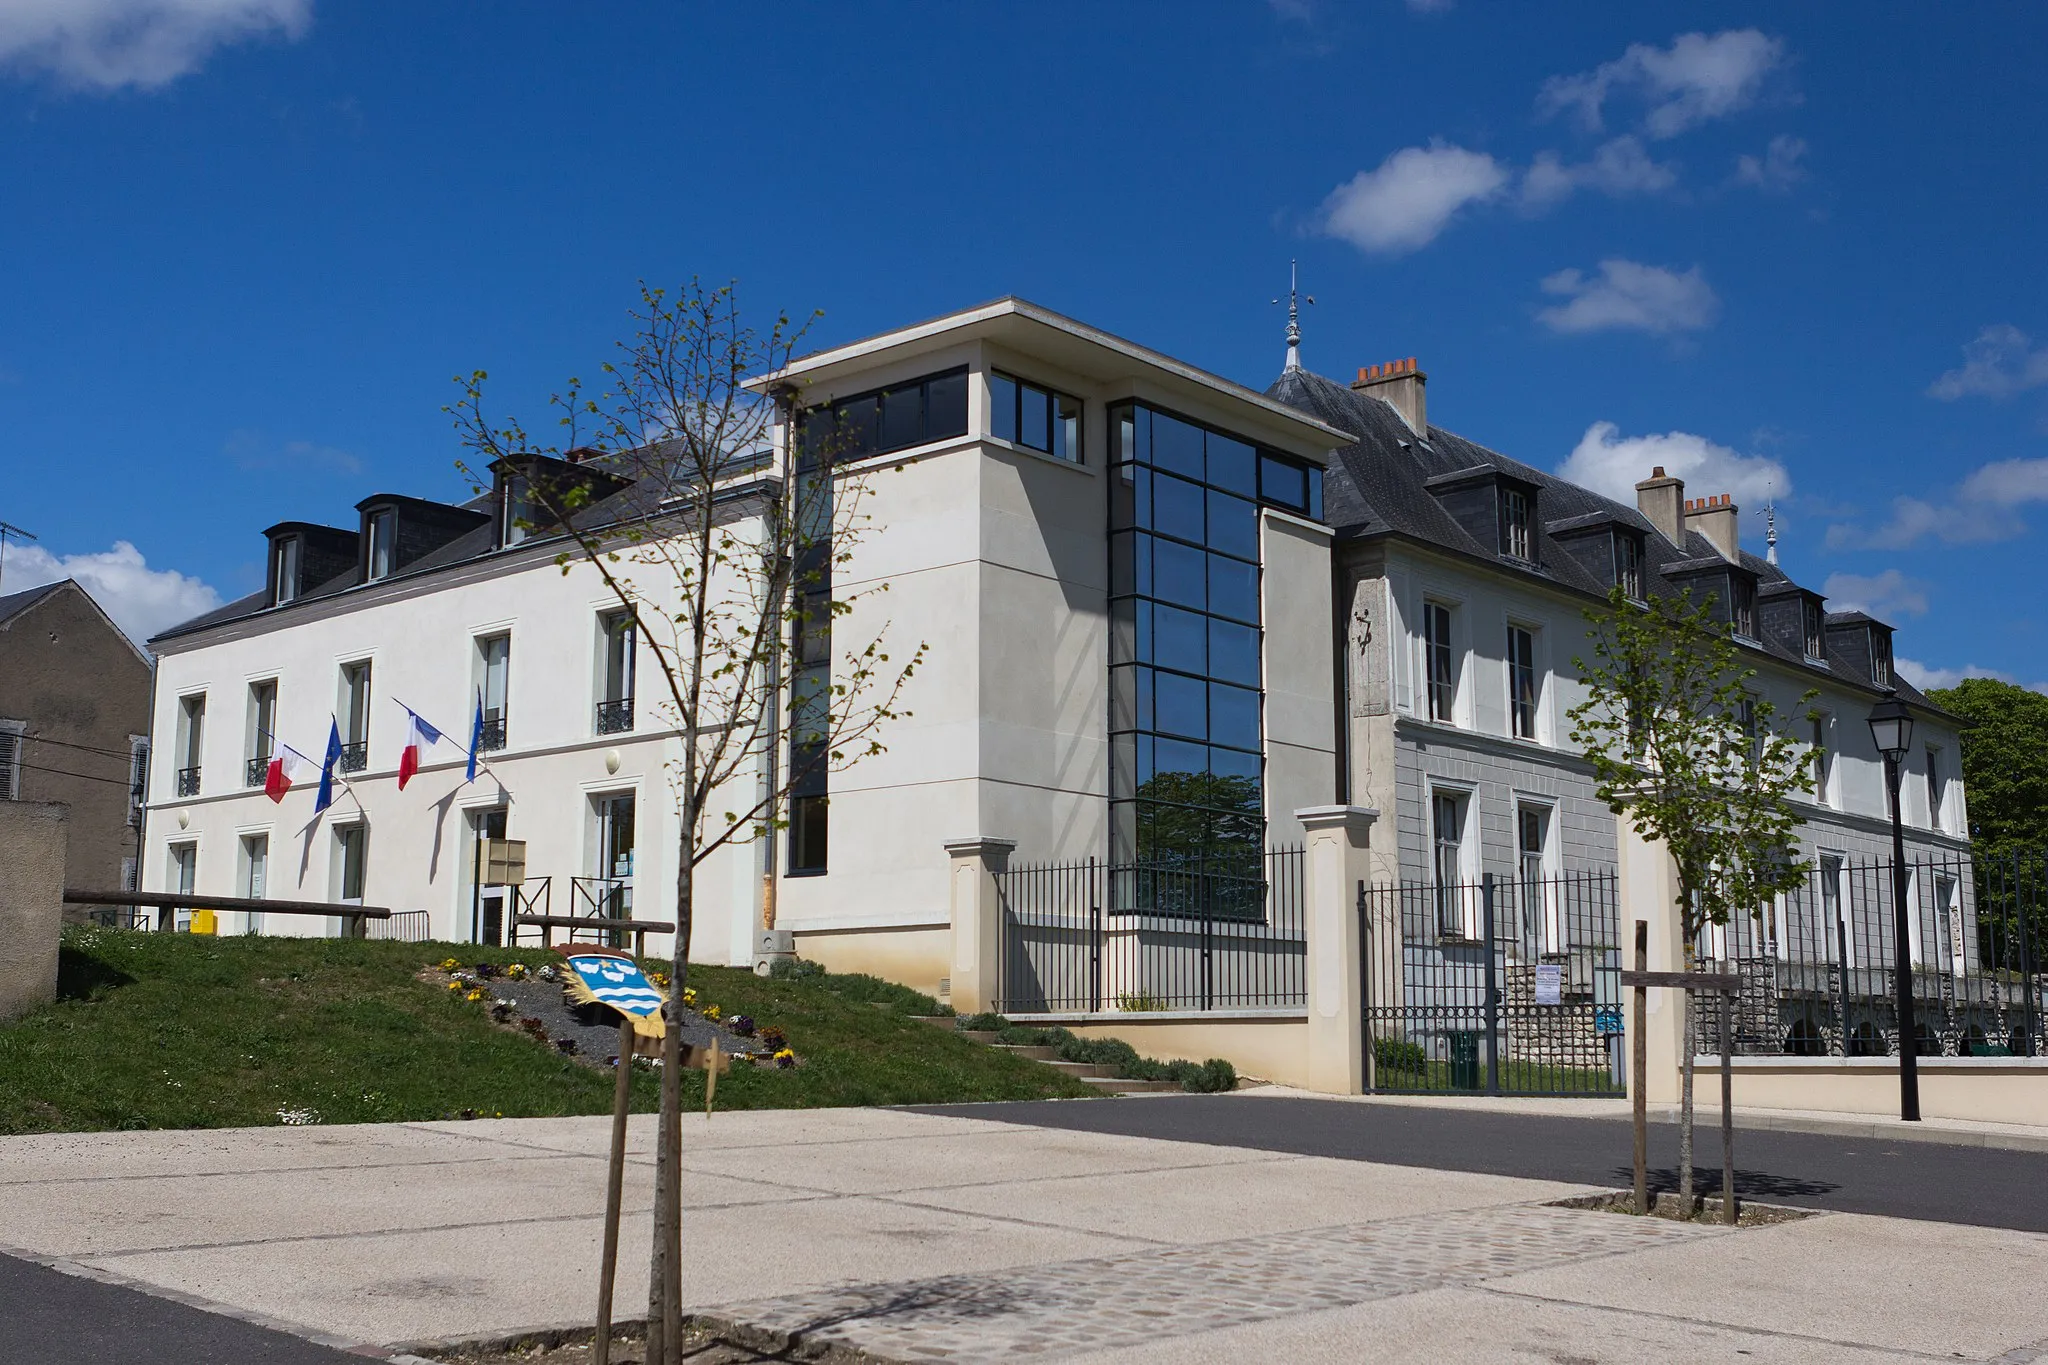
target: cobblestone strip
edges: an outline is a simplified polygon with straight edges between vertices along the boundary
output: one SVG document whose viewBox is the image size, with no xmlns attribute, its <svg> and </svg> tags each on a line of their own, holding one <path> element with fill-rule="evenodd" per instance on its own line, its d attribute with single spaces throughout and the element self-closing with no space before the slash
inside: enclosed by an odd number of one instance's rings
<svg viewBox="0 0 2048 1365">
<path fill-rule="evenodd" d="M 1718 1228 L 1538 1206 L 1517 1205 L 1276 1234 L 963 1276 L 848 1287 L 723 1306 L 714 1313 L 781 1338 L 853 1346 L 901 1362 L 1007 1359 L 1043 1360 L 1357 1304 L 1456 1283 L 1482 1280 L 1722 1233 Z"/>
</svg>

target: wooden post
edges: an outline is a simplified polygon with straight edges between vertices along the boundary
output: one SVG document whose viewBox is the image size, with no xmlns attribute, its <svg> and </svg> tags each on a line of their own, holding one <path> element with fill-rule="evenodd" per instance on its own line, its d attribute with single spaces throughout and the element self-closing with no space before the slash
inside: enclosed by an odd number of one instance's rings
<svg viewBox="0 0 2048 1365">
<path fill-rule="evenodd" d="M 609 1365 L 611 1326 L 622 1198 L 622 1189 L 634 1049 L 634 1032 L 632 1016 L 622 1014 L 619 1034 L 615 1099 L 607 1188 L 596 1334 L 593 1346 L 593 1365 Z"/>
<path fill-rule="evenodd" d="M 1732 1102 L 1732 1018 L 1739 998 L 1739 994 L 1724 994 L 1721 998 L 1721 1050 L 1720 1054 L 1721 1116 L 1723 1154 L 1722 1190 L 1723 1194 L 1723 1222 L 1731 1225 L 1737 1222 L 1734 1177 Z"/>
<path fill-rule="evenodd" d="M 1638 984 L 1634 987 L 1631 1071 L 1633 1086 L 1633 1152 L 1634 1208 L 1638 1215 L 1648 1214 L 1647 1170 L 1647 1106 L 1646 1102 L 1647 1038 L 1646 986 Z M 1635 925 L 1634 955 L 1636 972 L 1647 972 L 1647 921 L 1638 920 Z"/>
</svg>

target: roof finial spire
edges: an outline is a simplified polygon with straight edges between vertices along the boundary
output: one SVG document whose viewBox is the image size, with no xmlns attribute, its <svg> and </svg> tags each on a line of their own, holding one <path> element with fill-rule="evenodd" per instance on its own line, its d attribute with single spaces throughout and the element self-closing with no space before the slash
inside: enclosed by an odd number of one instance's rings
<svg viewBox="0 0 2048 1365">
<path fill-rule="evenodd" d="M 1775 514 L 1774 495 L 1768 492 L 1765 510 L 1766 518 L 1766 526 L 1767 562 L 1774 566 L 1778 564 L 1777 545 L 1778 538 L 1775 523 Z"/>
<path fill-rule="evenodd" d="M 1300 305 L 1304 302 L 1310 305 L 1315 303 L 1314 297 L 1298 294 L 1296 261 L 1290 259 L 1290 288 L 1288 298 L 1288 320 L 1286 334 L 1287 347 L 1285 365 L 1285 371 L 1295 371 L 1301 368 L 1298 350 L 1301 337 L 1299 322 Z M 1271 301 L 1276 305 L 1281 301 L 1277 298 Z"/>
</svg>

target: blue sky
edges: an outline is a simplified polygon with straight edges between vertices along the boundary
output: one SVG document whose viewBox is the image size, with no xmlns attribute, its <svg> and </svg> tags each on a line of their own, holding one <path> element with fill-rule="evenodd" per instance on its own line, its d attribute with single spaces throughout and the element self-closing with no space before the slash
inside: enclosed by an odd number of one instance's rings
<svg viewBox="0 0 2048 1365">
<path fill-rule="evenodd" d="M 8 551 L 5 591 L 70 570 L 143 631 L 261 583 L 261 528 L 285 518 L 346 522 L 370 492 L 457 496 L 450 376 L 486 367 L 504 400 L 534 414 L 562 377 L 594 372 L 641 279 L 736 278 L 753 306 L 825 312 L 815 336 L 830 343 L 1015 292 L 1260 388 L 1278 371 L 1288 259 L 1310 293 L 1304 361 L 1330 376 L 1413 354 L 1429 374 L 1431 419 L 1522 459 L 1622 489 L 1662 461 L 1697 494 L 1735 492 L 1754 546 L 1766 489 L 1778 496 L 1782 559 L 1794 575 L 1897 622 L 1901 655 L 1939 682 L 1965 669 L 2048 683 L 2048 612 L 2038 591 L 2048 517 L 2048 289 L 2041 248 L 2048 8 L 1883 6 L 1544 6 L 1308 0 L 1174 5 L 407 5 L 325 0 L 0 0 L 0 257 L 7 265 L 0 323 L 0 517 L 42 537 Z"/>
</svg>

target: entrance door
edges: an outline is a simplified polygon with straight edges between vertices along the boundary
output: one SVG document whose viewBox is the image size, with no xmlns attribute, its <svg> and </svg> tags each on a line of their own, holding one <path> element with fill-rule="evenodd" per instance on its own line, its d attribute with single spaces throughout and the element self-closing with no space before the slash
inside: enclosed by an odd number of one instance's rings
<svg viewBox="0 0 2048 1365">
<path fill-rule="evenodd" d="M 471 875 L 473 883 L 472 908 L 472 942 L 500 947 L 508 943 L 510 892 L 507 887 L 485 884 L 483 846 L 486 841 L 507 838 L 507 810 L 503 807 L 471 812 Z"/>
<path fill-rule="evenodd" d="M 598 863 L 597 874 L 603 881 L 601 915 L 610 918 L 630 918 L 632 911 L 632 885 L 635 839 L 636 800 L 632 792 L 597 798 L 598 829 L 597 834 Z"/>
</svg>

